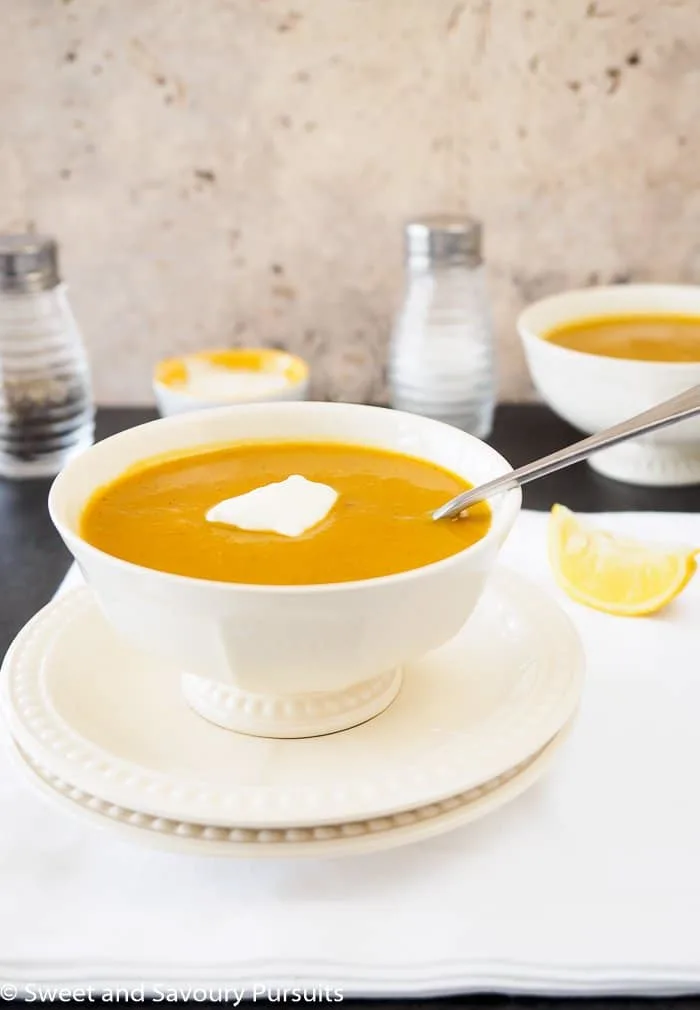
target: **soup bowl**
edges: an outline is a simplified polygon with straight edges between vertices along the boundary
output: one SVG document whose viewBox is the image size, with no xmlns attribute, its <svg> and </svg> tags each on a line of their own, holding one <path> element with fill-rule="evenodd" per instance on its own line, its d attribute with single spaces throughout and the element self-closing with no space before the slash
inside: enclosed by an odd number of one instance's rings
<svg viewBox="0 0 700 1010">
<path fill-rule="evenodd" d="M 161 572 L 116 558 L 90 545 L 80 534 L 80 515 L 94 492 L 133 465 L 163 453 L 179 454 L 217 444 L 256 440 L 344 442 L 405 453 L 439 465 L 472 482 L 485 481 L 510 471 L 510 466 L 494 449 L 460 430 L 429 419 L 382 408 L 348 404 L 304 402 L 247 405 L 179 415 L 133 428 L 100 442 L 69 463 L 54 481 L 49 498 L 50 515 L 112 628 L 133 645 L 169 663 L 181 678 L 185 700 L 201 715 L 220 726 L 253 735 L 276 737 L 311 736 L 336 731 L 367 720 L 387 707 L 400 689 L 401 666 L 453 638 L 471 615 L 500 548 L 521 508 L 519 489 L 493 500 L 491 525 L 483 539 L 444 560 L 398 574 L 352 582 L 316 585 L 279 586 L 220 582 Z"/>
<path fill-rule="evenodd" d="M 585 433 L 597 433 L 689 388 L 700 382 L 700 362 L 650 361 L 616 358 L 583 352 L 558 345 L 546 339 L 548 333 L 561 325 L 600 317 L 645 314 L 700 316 L 700 286 L 643 284 L 610 286 L 570 291 L 541 300 L 525 309 L 518 318 L 517 327 L 534 384 L 546 403 L 561 417 Z M 692 419 L 600 452 L 590 457 L 589 464 L 595 470 L 614 479 L 640 485 L 670 486 L 700 483 L 700 419 Z"/>
</svg>

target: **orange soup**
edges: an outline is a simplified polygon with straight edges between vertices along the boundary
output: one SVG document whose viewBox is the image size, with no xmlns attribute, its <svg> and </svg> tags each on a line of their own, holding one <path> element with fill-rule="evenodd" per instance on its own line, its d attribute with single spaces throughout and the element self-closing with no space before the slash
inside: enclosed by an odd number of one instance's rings
<svg viewBox="0 0 700 1010">
<path fill-rule="evenodd" d="M 252 584 L 287 585 L 334 583 L 384 576 L 424 566 L 455 554 L 482 538 L 489 528 L 491 514 L 486 503 L 470 508 L 468 519 L 432 522 L 431 511 L 471 485 L 456 475 L 426 461 L 396 453 L 361 446 L 330 443 L 255 442 L 146 461 L 94 493 L 81 518 L 81 534 L 87 542 L 113 556 L 156 570 L 204 579 Z M 339 494 L 335 504 L 322 522 L 298 537 L 244 530 L 205 520 L 206 512 L 219 502 L 296 474 L 329 486 Z"/>
<path fill-rule="evenodd" d="M 669 315 L 624 315 L 580 320 L 557 327 L 546 334 L 545 338 L 553 343 L 581 352 L 610 357 L 661 362 L 700 362 L 700 317 L 692 317 Z"/>
</svg>

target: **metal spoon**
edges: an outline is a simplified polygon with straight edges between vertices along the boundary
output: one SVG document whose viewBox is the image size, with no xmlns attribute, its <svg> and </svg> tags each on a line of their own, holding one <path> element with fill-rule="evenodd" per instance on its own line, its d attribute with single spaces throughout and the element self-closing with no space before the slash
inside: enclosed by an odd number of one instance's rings
<svg viewBox="0 0 700 1010">
<path fill-rule="evenodd" d="M 467 508 L 499 493 L 507 491 L 581 461 L 597 451 L 700 414 L 700 384 L 681 394 L 608 429 L 577 442 L 572 445 L 519 468 L 507 474 L 457 496 L 436 510 L 431 517 L 435 520 L 455 517 Z"/>
</svg>

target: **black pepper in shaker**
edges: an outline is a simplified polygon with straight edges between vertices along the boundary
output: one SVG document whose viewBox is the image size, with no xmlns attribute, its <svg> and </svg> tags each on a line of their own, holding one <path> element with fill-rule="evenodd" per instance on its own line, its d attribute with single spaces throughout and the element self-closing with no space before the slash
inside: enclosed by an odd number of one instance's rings
<svg viewBox="0 0 700 1010">
<path fill-rule="evenodd" d="M 94 417 L 89 368 L 84 345 L 59 274 L 57 244 L 52 238 L 38 235 L 0 235 L 0 476 L 14 478 L 54 476 L 71 457 L 93 443 Z"/>
</svg>

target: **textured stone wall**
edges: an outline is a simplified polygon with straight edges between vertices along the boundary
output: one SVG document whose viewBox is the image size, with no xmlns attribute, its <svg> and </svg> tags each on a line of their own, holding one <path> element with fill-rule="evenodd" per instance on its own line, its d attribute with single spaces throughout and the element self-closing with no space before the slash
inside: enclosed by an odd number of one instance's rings
<svg viewBox="0 0 700 1010">
<path fill-rule="evenodd" d="M 526 398 L 531 390 L 514 334 L 513 319 L 523 303 L 563 287 L 625 279 L 697 280 L 700 274 L 700 11 L 697 0 L 420 0 L 0 0 L 0 227 L 48 229 L 63 243 L 64 268 L 93 359 L 98 397 L 102 402 L 148 401 L 150 369 L 158 357 L 191 348 L 234 343 L 283 345 L 312 358 L 318 395 L 350 399 L 379 398 L 390 319 L 401 289 L 401 221 L 423 211 L 467 211 L 483 219 L 500 353 L 501 395 Z"/>
</svg>

